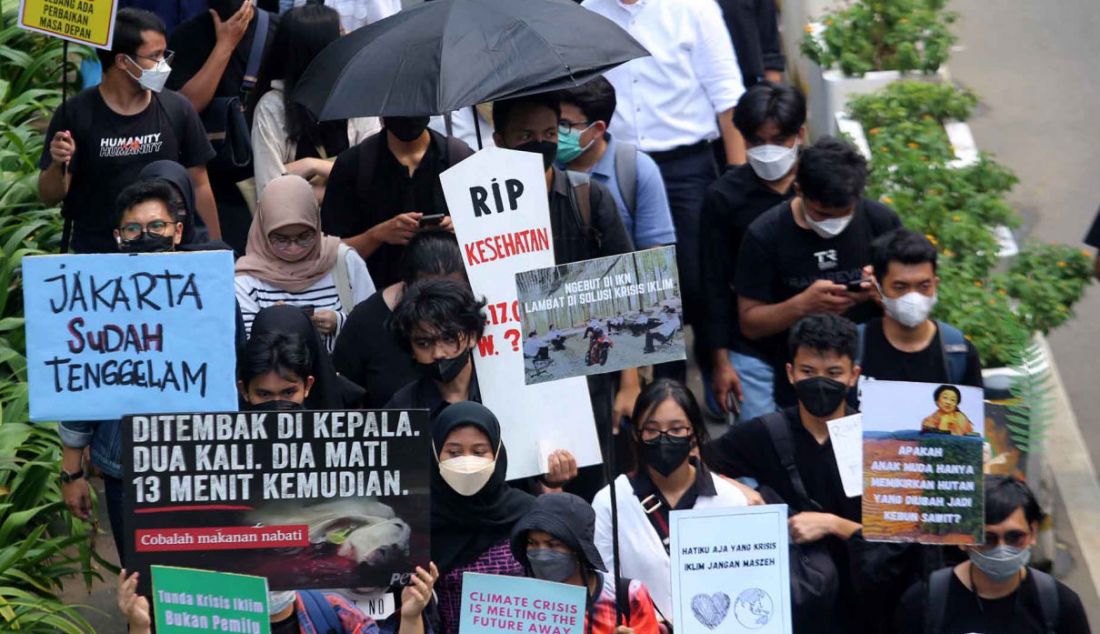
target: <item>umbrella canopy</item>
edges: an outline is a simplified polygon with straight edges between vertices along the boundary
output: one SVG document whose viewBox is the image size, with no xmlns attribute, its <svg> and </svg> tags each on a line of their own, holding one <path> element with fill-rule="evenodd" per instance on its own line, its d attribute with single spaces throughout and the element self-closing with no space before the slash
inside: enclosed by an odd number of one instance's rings
<svg viewBox="0 0 1100 634">
<path fill-rule="evenodd" d="M 624 62 L 649 54 L 637 41 L 611 21 L 568 0 L 440 0 L 421 4 L 359 29 L 327 46 L 314 60 L 299 81 L 293 97 L 323 121 L 372 115 L 411 116 L 442 114 L 479 103 L 579 85 Z"/>
</svg>

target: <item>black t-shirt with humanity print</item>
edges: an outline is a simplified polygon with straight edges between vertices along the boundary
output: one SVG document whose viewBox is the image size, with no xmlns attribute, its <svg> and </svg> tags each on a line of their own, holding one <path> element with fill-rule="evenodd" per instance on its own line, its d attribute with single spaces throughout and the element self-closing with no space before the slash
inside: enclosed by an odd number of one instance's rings
<svg viewBox="0 0 1100 634">
<path fill-rule="evenodd" d="M 738 295 L 770 304 L 781 303 L 802 292 L 818 280 L 827 279 L 842 284 L 862 279 L 862 268 L 871 263 L 871 242 L 876 237 L 900 227 L 901 223 L 894 211 L 879 202 L 862 198 L 855 208 L 853 219 L 841 234 L 827 240 L 811 230 L 800 227 L 794 219 L 790 201 L 786 201 L 765 212 L 748 227 L 739 252 L 735 283 Z M 787 330 L 757 342 L 760 350 L 768 355 L 776 369 L 776 398 L 780 405 L 793 405 L 793 394 L 783 370 L 788 356 L 786 349 Z M 882 312 L 870 301 L 856 305 L 845 315 L 859 324 Z"/>
<path fill-rule="evenodd" d="M 112 236 L 116 199 L 121 190 L 138 179 L 139 171 L 148 164 L 163 159 L 176 161 L 187 167 L 205 165 L 214 155 L 201 123 L 190 102 L 176 93 L 167 90 L 154 95 L 146 109 L 136 115 L 120 115 L 108 106 L 96 87 L 81 92 L 64 103 L 52 117 L 40 162 L 41 169 L 47 169 L 52 161 L 48 145 L 57 131 L 69 130 L 77 146 L 69 166 L 71 182 L 64 204 L 64 215 L 74 221 L 72 248 L 77 253 L 115 252 L 118 248 Z"/>
</svg>

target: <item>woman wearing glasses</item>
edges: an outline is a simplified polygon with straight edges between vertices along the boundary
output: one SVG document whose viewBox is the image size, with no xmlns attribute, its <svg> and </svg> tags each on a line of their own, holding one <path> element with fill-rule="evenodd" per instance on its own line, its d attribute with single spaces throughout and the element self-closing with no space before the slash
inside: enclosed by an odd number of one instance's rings
<svg viewBox="0 0 1100 634">
<path fill-rule="evenodd" d="M 614 483 L 617 497 L 620 567 L 622 576 L 642 581 L 649 590 L 662 620 L 670 622 L 672 615 L 669 518 L 670 510 L 747 506 L 748 500 L 737 487 L 710 472 L 699 458 L 699 450 L 709 439 L 698 404 L 690 391 L 680 381 L 661 379 L 646 386 L 637 400 L 632 415 L 632 439 L 638 466 L 637 471 L 619 476 Z M 610 486 L 598 492 L 592 504 L 596 512 L 595 543 L 609 570 L 613 565 Z"/>
<path fill-rule="evenodd" d="M 257 312 L 270 305 L 285 304 L 300 307 L 308 314 L 330 353 L 339 332 L 352 309 L 376 290 L 362 258 L 337 238 L 322 235 L 318 205 L 310 184 L 300 176 L 284 175 L 272 180 L 261 194 L 249 233 L 246 254 L 236 263 L 236 294 L 248 332 Z"/>
</svg>

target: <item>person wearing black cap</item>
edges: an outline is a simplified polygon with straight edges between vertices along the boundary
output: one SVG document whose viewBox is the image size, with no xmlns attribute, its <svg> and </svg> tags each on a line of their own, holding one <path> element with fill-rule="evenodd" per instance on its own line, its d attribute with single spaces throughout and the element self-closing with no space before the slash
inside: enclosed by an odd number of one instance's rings
<svg viewBox="0 0 1100 634">
<path fill-rule="evenodd" d="M 608 573 L 594 542 L 595 512 L 583 499 L 569 493 L 552 493 L 538 497 L 525 515 L 514 526 L 511 536 L 511 553 L 522 566 L 526 576 L 554 582 L 582 586 L 589 589 L 584 632 L 588 634 L 649 634 L 658 632 L 658 623 L 653 601 L 643 583 L 637 580 L 619 579 L 626 585 L 625 592 L 617 591 L 616 578 Z M 622 624 L 617 623 L 616 601 L 618 597 L 622 614 Z"/>
<path fill-rule="evenodd" d="M 434 421 L 431 429 L 433 448 L 438 467 L 431 472 L 431 558 L 438 566 L 440 577 L 436 585 L 442 634 L 456 634 L 459 628 L 463 572 L 467 571 L 500 575 L 523 576 L 523 568 L 509 550 L 508 540 L 515 523 L 528 512 L 535 498 L 506 484 L 507 455 L 501 439 L 501 428 L 494 414 L 480 403 L 463 401 L 446 406 Z"/>
</svg>

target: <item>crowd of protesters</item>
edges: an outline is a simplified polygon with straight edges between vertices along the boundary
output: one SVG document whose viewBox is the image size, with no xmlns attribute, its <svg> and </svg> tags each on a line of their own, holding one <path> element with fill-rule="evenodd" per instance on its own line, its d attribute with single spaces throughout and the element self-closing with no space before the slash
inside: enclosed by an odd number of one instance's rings
<svg viewBox="0 0 1100 634">
<path fill-rule="evenodd" d="M 476 111 L 483 139 L 440 132 L 430 115 L 319 121 L 291 95 L 317 53 L 347 32 L 400 10 L 393 0 L 289 1 L 213 0 L 206 2 L 122 2 L 110 50 L 98 50 L 102 81 L 66 101 L 49 123 L 38 188 L 45 203 L 64 202 L 65 248 L 79 254 L 231 249 L 236 255 L 238 389 L 241 409 L 423 408 L 432 412 L 431 559 L 398 594 L 395 614 L 378 624 L 337 593 L 269 593 L 272 632 L 318 632 L 318 604 L 334 613 L 345 632 L 458 632 L 463 572 L 526 576 L 585 587 L 588 598 L 586 633 L 671 632 L 670 510 L 788 503 L 791 541 L 816 546 L 833 563 L 836 596 L 794 605 L 796 632 L 1089 632 L 1081 603 L 1072 591 L 1026 564 L 1043 516 L 1029 488 L 1015 479 L 986 476 L 985 545 L 960 548 L 870 543 L 861 537 L 861 498 L 845 496 L 826 423 L 855 411 L 861 378 L 982 386 L 980 358 L 962 331 L 930 316 L 937 299 L 937 250 L 924 235 L 906 229 L 891 208 L 864 195 L 868 163 L 854 147 L 833 137 L 807 142 L 805 98 L 785 82 L 773 0 L 585 0 L 582 6 L 617 23 L 651 52 L 576 88 L 485 104 Z M 545 171 L 555 261 L 561 264 L 675 244 L 687 323 L 705 384 L 697 394 L 687 388 L 684 362 L 658 365 L 646 381 L 635 368 L 588 379 L 597 429 L 614 429 L 629 452 L 609 468 L 579 468 L 570 451 L 553 451 L 543 477 L 509 483 L 500 421 L 483 405 L 472 353 L 485 326 L 484 303 L 469 288 L 439 176 L 482 144 L 539 154 Z M 63 422 L 62 492 L 73 514 L 86 518 L 92 513 L 88 477 L 94 469 L 104 480 L 110 528 L 121 547 L 123 482 L 117 422 Z M 244 114 L 252 146 L 248 165 L 225 160 L 210 142 L 228 115 Z M 151 630 L 149 602 L 137 594 L 137 575 L 122 572 L 118 601 L 133 633 Z M 739 418 L 718 438 L 710 438 L 706 424 L 731 412 Z M 780 455 L 769 434 L 785 428 L 793 456 Z M 611 487 L 618 493 L 618 550 L 613 549 Z M 572 173 L 591 174 L 577 187 Z"/>
</svg>

